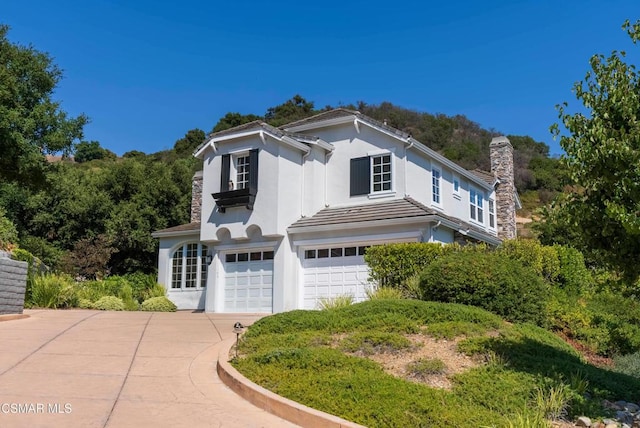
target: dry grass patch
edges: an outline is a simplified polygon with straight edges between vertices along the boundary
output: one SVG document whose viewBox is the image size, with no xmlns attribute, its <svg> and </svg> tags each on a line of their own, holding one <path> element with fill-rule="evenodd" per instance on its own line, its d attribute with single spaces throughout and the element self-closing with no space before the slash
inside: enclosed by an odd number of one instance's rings
<svg viewBox="0 0 640 428">
<path fill-rule="evenodd" d="M 485 363 L 479 359 L 468 356 L 458 351 L 458 342 L 465 337 L 460 337 L 449 340 L 445 339 L 438 339 L 420 334 L 403 335 L 413 345 L 402 351 L 365 353 L 361 352 L 345 352 L 349 354 L 367 358 L 379 364 L 385 372 L 395 377 L 441 389 L 452 389 L 451 376 L 461 373 Z M 417 376 L 411 369 L 412 365 L 425 360 L 439 360 L 444 364 L 444 368 L 436 373 L 423 373 Z M 342 334 L 333 336 L 333 348 L 339 348 L 342 341 L 346 339 L 349 335 Z"/>
</svg>

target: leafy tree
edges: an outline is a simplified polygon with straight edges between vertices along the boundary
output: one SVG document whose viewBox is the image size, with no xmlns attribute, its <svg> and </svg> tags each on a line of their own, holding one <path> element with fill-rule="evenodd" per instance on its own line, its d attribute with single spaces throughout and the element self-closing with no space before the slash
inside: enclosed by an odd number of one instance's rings
<svg viewBox="0 0 640 428">
<path fill-rule="evenodd" d="M 113 246 L 106 235 L 102 234 L 94 237 L 83 238 L 74 243 L 73 250 L 67 253 L 62 262 L 65 266 L 65 270 L 88 279 L 101 279 L 111 271 L 108 266 L 111 255 L 117 251 Z"/>
<path fill-rule="evenodd" d="M 235 112 L 229 112 L 222 118 L 218 122 L 213 128 L 211 132 L 217 132 L 232 128 L 247 123 L 257 120 L 264 120 L 263 117 L 251 114 L 245 115 Z"/>
<path fill-rule="evenodd" d="M 76 162 L 81 163 L 93 160 L 102 159 L 116 159 L 117 157 L 114 153 L 102 147 L 98 141 L 83 141 L 75 145 L 75 154 L 74 158 Z"/>
<path fill-rule="evenodd" d="M 5 251 L 10 250 L 17 242 L 18 238 L 17 231 L 14 224 L 9 219 L 5 217 L 5 211 L 0 207 L 0 250 Z"/>
<path fill-rule="evenodd" d="M 184 137 L 176 141 L 174 147 L 174 151 L 179 155 L 191 155 L 196 148 L 203 142 L 205 138 L 205 132 L 199 129 L 192 129 L 187 132 Z"/>
<path fill-rule="evenodd" d="M 271 125 L 276 127 L 301 119 L 312 116 L 317 113 L 314 109 L 314 103 L 308 101 L 299 95 L 295 95 L 293 98 L 280 105 L 268 109 L 265 115 L 265 120 Z"/>
<path fill-rule="evenodd" d="M 143 152 L 137 150 L 133 150 L 131 151 L 125 152 L 122 157 L 125 158 L 136 158 L 140 159 L 141 158 L 145 158 L 147 155 Z"/>
<path fill-rule="evenodd" d="M 18 181 L 26 185 L 34 185 L 41 184 L 47 165 L 44 155 L 59 152 L 70 153 L 74 140 L 81 138 L 83 126 L 88 122 L 84 114 L 72 119 L 60 108 L 60 103 L 52 100 L 52 95 L 62 76 L 61 70 L 54 64 L 52 59 L 48 54 L 40 52 L 30 46 L 26 47 L 11 43 L 7 37 L 9 27 L 0 24 L 0 179 L 10 181 Z"/>
<path fill-rule="evenodd" d="M 559 124 L 552 125 L 552 132 L 560 138 L 560 144 L 567 154 L 563 160 L 570 179 L 578 186 L 567 197 L 555 205 L 554 212 L 547 214 L 547 221 L 555 222 L 557 233 L 573 228 L 579 237 L 576 243 L 589 253 L 592 258 L 598 258 L 618 268 L 630 279 L 636 279 L 640 273 L 640 264 L 632 262 L 640 260 L 640 79 L 634 65 L 625 62 L 626 52 L 613 51 L 609 57 L 594 55 L 590 61 L 591 68 L 584 80 L 575 84 L 573 88 L 577 98 L 582 104 L 587 113 L 578 112 L 570 113 L 566 102 L 558 106 L 560 122 L 569 133 L 562 133 Z M 627 21 L 623 26 L 634 44 L 640 39 L 640 19 L 632 25 Z M 553 240 L 557 238 L 546 235 L 545 239 Z"/>
</svg>

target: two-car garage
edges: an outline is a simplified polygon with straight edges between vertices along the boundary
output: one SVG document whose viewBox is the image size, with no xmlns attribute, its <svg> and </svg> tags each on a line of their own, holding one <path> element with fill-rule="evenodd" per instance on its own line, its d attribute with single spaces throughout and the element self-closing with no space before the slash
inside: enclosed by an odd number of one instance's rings
<svg viewBox="0 0 640 428">
<path fill-rule="evenodd" d="M 305 249 L 303 253 L 302 268 L 302 287 L 300 291 L 303 309 L 317 309 L 319 299 L 348 295 L 352 296 L 356 302 L 364 300 L 369 271 L 364 261 L 365 246 L 330 246 L 317 248 Z M 246 251 L 227 252 L 222 255 L 224 274 L 224 313 L 273 313 L 273 283 L 274 251 Z"/>
</svg>

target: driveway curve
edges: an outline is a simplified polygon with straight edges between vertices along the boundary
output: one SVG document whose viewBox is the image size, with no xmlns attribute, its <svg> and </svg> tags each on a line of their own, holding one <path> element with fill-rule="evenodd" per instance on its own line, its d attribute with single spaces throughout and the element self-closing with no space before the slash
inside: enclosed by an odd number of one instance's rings
<svg viewBox="0 0 640 428">
<path fill-rule="evenodd" d="M 233 325 L 237 320 L 248 326 L 260 316 L 194 313 L 107 312 L 84 310 L 28 310 L 28 318 L 0 322 L 0 427 L 235 427 L 294 427 L 294 425 L 246 402 L 223 384 L 216 373 L 216 364 L 222 340 L 233 337 Z"/>
</svg>

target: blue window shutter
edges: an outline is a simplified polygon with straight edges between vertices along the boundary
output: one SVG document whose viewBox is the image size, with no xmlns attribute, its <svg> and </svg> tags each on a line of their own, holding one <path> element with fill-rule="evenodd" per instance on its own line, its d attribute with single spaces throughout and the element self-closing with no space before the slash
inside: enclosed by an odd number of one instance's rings
<svg viewBox="0 0 640 428">
<path fill-rule="evenodd" d="M 249 191 L 251 195 L 255 195 L 257 193 L 258 183 L 258 157 L 259 149 L 254 149 L 249 151 Z"/>
<path fill-rule="evenodd" d="M 220 191 L 223 192 L 229 191 L 230 169 L 230 154 L 226 154 L 222 156 L 221 179 L 221 186 Z"/>
<path fill-rule="evenodd" d="M 370 193 L 370 161 L 369 157 L 363 157 L 359 158 L 350 159 L 350 196 L 362 195 Z"/>
</svg>

